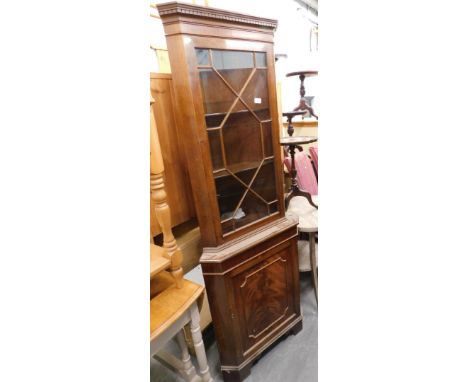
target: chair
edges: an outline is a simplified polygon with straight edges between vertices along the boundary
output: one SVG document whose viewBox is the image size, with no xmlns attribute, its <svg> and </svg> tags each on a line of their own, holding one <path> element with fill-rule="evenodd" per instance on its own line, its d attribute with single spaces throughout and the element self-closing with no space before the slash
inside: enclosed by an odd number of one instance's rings
<svg viewBox="0 0 468 382">
<path fill-rule="evenodd" d="M 298 247 L 299 262 L 301 270 L 307 270 L 307 265 L 304 264 L 308 251 L 310 262 L 310 269 L 312 276 L 312 283 L 317 301 L 318 303 L 318 283 L 316 242 L 318 235 L 318 222 L 317 215 L 318 211 L 315 206 L 318 206 L 318 172 L 314 170 L 313 166 L 309 158 L 305 152 L 300 152 L 295 154 L 295 165 L 297 173 L 296 178 L 299 187 L 310 194 L 314 205 L 311 204 L 306 197 L 300 196 L 295 196 L 291 198 L 287 207 L 287 212 L 295 214 L 299 218 L 298 231 L 308 235 L 308 247 L 305 240 L 299 240 Z M 291 157 L 286 157 L 284 162 L 289 171 L 291 170 Z M 318 163 L 317 151 L 310 149 L 315 154 L 311 157 Z"/>
<path fill-rule="evenodd" d="M 305 152 L 296 152 L 295 155 L 295 165 L 297 173 L 296 177 L 297 183 L 300 189 L 305 191 L 312 195 L 318 195 L 318 183 L 316 178 L 314 175 L 314 171 L 311 162 L 309 158 Z M 291 171 L 291 157 L 285 157 L 284 162 L 288 170 Z"/>
<path fill-rule="evenodd" d="M 187 381 L 196 382 L 194 381 L 212 382 L 200 328 L 200 321 L 198 301 L 202 298 L 204 290 L 203 286 L 182 278 L 181 287 L 176 286 L 173 279 L 168 272 L 162 272 L 152 279 L 162 291 L 156 294 L 150 301 L 150 352 L 164 364 L 174 369 Z M 201 378 L 197 373 L 190 357 L 183 329 L 186 324 L 190 324 L 190 330 L 192 335 L 196 356 L 200 370 Z M 175 337 L 183 355 L 181 360 L 164 350 L 165 345 Z"/>
<path fill-rule="evenodd" d="M 318 232 L 318 210 L 309 203 L 305 197 L 299 196 L 295 196 L 290 201 L 288 206 L 287 213 L 291 213 L 295 215 L 299 218 L 298 231 L 308 234 L 308 247 L 304 245 L 304 241 L 300 240 L 298 249 L 300 270 L 307 270 L 307 265 L 304 265 L 307 251 L 310 259 L 310 265 L 312 284 L 317 302 L 318 302 L 318 281 L 317 262 L 316 239 Z M 318 196 L 312 196 L 314 203 L 318 205 Z"/>
<path fill-rule="evenodd" d="M 202 300 L 204 287 L 183 278 L 182 264 L 182 254 L 172 233 L 170 217 L 170 209 L 166 199 L 166 193 L 164 187 L 164 167 L 152 107 L 153 99 L 151 98 L 150 106 L 151 194 L 154 205 L 156 218 L 163 234 L 163 247 L 150 243 L 150 348 L 151 354 L 160 359 L 164 364 L 173 368 L 187 381 L 195 382 L 199 381 L 212 382 L 213 380 L 210 374 L 200 327 L 199 304 Z M 200 370 L 201 379 L 191 361 L 183 329 L 189 323 L 195 351 Z M 175 337 L 182 352 L 182 360 L 163 350 L 164 346 Z"/>
<path fill-rule="evenodd" d="M 317 182 L 318 184 L 318 147 L 314 146 L 310 146 L 309 149 L 312 164 Z"/>
</svg>

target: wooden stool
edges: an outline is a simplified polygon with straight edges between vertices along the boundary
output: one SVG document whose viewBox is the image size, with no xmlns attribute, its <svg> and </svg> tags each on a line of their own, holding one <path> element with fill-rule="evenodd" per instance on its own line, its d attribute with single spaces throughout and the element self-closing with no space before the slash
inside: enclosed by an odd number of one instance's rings
<svg viewBox="0 0 468 382">
<path fill-rule="evenodd" d="M 318 303 L 318 282 L 317 265 L 316 248 L 315 244 L 318 231 L 318 210 L 312 206 L 310 204 L 306 198 L 301 196 L 294 196 L 289 203 L 287 212 L 297 215 L 299 219 L 298 228 L 299 232 L 305 232 L 309 234 L 309 246 L 310 264 L 312 276 L 312 283 L 317 301 Z M 312 198 L 315 204 L 318 204 L 318 198 L 315 194 Z"/>
<path fill-rule="evenodd" d="M 154 101 L 150 96 L 150 147 L 151 195 L 154 205 L 156 218 L 163 234 L 163 247 L 150 243 L 150 351 L 166 364 L 176 369 L 186 381 L 195 382 L 213 382 L 210 374 L 200 327 L 200 319 L 197 301 L 202 301 L 204 287 L 183 278 L 182 261 L 183 255 L 175 239 L 172 231 L 170 207 L 167 202 L 164 180 L 164 167 L 153 110 L 151 106 Z M 189 322 L 196 355 L 200 370 L 201 377 L 197 374 L 191 361 L 183 331 L 184 326 Z M 174 337 L 176 337 L 182 352 L 182 361 L 161 349 Z"/>
<path fill-rule="evenodd" d="M 172 276 L 167 272 L 162 272 L 156 276 L 156 283 L 161 291 L 150 300 L 150 352 L 165 364 L 176 370 L 186 381 L 197 382 L 197 381 L 212 382 L 213 380 L 210 374 L 200 327 L 200 319 L 197 301 L 202 301 L 204 286 L 182 279 L 181 287 L 177 287 Z M 191 361 L 183 330 L 184 326 L 189 323 L 201 377 L 197 373 Z M 182 352 L 182 360 L 163 350 L 164 346 L 175 336 Z"/>
</svg>

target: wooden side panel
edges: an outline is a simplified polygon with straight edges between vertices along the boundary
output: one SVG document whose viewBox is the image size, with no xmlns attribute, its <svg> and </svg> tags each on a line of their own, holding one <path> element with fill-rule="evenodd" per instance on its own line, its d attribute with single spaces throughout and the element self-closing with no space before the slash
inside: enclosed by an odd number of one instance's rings
<svg viewBox="0 0 468 382">
<path fill-rule="evenodd" d="M 209 303 L 210 311 L 216 335 L 217 344 L 219 351 L 221 365 L 235 365 L 243 361 L 241 333 L 242 328 L 237 324 L 236 315 L 236 310 L 234 300 L 231 291 L 230 279 L 226 277 L 215 276 L 211 275 L 204 275 L 205 285 Z"/>
<path fill-rule="evenodd" d="M 151 94 L 155 101 L 153 107 L 165 170 L 165 186 L 167 194 L 168 203 L 171 207 L 171 222 L 173 227 L 189 220 L 195 216 L 195 212 L 189 178 L 186 172 L 185 160 L 185 156 L 181 142 L 177 134 L 175 118 L 174 114 L 175 110 L 174 98 L 172 86 L 172 77 L 168 74 L 159 74 L 151 73 Z M 153 206 L 151 204 L 151 232 L 153 236 L 158 235 L 161 231 L 156 222 Z"/>
<path fill-rule="evenodd" d="M 204 123 L 205 121 L 201 96 L 201 90 L 194 82 L 198 83 L 198 76 L 188 71 L 188 65 L 193 68 L 196 66 L 196 56 L 193 44 L 181 36 L 168 36 L 167 41 L 173 77 L 173 86 L 175 97 L 177 101 L 177 111 L 175 119 L 180 140 L 183 144 L 185 156 L 191 161 L 186 163 L 190 170 L 190 180 L 194 198 L 197 217 L 201 232 L 203 246 L 212 247 L 217 245 L 217 237 L 221 235 L 221 227 L 214 216 L 218 215 L 214 180 L 212 174 L 208 140 Z"/>
</svg>

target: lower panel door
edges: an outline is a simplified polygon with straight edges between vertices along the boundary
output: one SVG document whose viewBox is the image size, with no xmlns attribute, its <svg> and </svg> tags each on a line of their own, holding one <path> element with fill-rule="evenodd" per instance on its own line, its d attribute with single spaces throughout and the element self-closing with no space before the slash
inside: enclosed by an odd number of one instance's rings
<svg viewBox="0 0 468 382">
<path fill-rule="evenodd" d="M 271 333 L 294 313 L 292 307 L 292 282 L 290 252 L 290 247 L 286 246 L 263 261 L 254 265 L 233 278 L 236 300 L 236 306 L 243 335 L 243 348 L 244 354 L 251 348 Z"/>
</svg>

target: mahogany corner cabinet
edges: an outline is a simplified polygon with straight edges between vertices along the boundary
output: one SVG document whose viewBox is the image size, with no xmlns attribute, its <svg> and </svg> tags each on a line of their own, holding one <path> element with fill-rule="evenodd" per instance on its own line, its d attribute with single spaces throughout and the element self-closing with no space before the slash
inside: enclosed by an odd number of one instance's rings
<svg viewBox="0 0 468 382">
<path fill-rule="evenodd" d="M 300 332 L 302 325 L 299 296 L 299 279 L 297 253 L 297 218 L 285 215 L 281 156 L 279 142 L 280 129 L 277 102 L 274 66 L 273 35 L 277 25 L 275 20 L 195 5 L 173 2 L 156 5 L 164 27 L 170 61 L 175 101 L 177 106 L 176 123 L 177 134 L 182 143 L 199 225 L 203 248 L 201 262 L 220 358 L 224 381 L 242 381 L 249 373 L 253 361 L 284 334 Z"/>
</svg>

